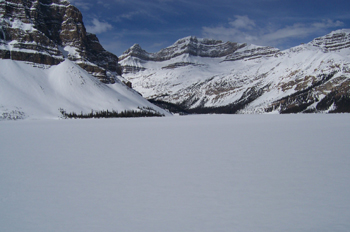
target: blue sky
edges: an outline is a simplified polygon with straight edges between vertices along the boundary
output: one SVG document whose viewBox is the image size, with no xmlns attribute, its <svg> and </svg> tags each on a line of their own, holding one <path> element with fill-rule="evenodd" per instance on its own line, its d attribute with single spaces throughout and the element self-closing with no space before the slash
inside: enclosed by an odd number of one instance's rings
<svg viewBox="0 0 350 232">
<path fill-rule="evenodd" d="M 188 36 L 196 36 L 200 38 L 211 38 L 225 41 L 240 42 L 271 46 L 281 49 L 285 49 L 310 41 L 314 38 L 324 35 L 334 30 L 345 28 L 350 28 L 350 0 L 217 0 L 213 1 L 207 0 L 93 0 L 70 0 L 83 14 L 85 25 L 88 31 L 96 34 L 105 49 L 119 56 L 136 42 L 148 52 L 156 52 L 172 44 L 178 39 Z"/>
</svg>

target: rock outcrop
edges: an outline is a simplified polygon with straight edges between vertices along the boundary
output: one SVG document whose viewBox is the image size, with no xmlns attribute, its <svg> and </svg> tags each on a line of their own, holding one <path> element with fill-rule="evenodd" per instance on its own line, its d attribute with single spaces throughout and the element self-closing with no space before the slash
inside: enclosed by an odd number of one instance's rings
<svg viewBox="0 0 350 232">
<path fill-rule="evenodd" d="M 188 54 L 193 56 L 206 57 L 223 57 L 229 55 L 242 48 L 248 45 L 242 44 L 230 42 L 223 42 L 219 40 L 204 39 L 200 39 L 192 36 L 177 40 L 173 45 L 163 49 L 156 53 L 149 53 L 144 50 L 137 44 L 134 45 L 120 56 L 120 60 L 123 60 L 130 56 L 149 61 L 162 61 L 169 60 L 184 54 Z"/>
<path fill-rule="evenodd" d="M 73 61 L 103 82 L 106 83 L 113 83 L 115 75 L 121 72 L 118 67 L 118 57 L 103 48 L 95 35 L 86 32 L 82 19 L 82 14 L 78 9 L 65 0 L 0 0 L 0 58 L 32 62 L 40 64 L 53 65 L 58 64 L 67 58 Z"/>
<path fill-rule="evenodd" d="M 280 50 L 275 48 L 251 45 L 244 43 L 224 42 L 219 40 L 207 39 L 202 39 L 192 36 L 190 36 L 179 40 L 169 47 L 163 49 L 156 53 L 149 53 L 141 48 L 139 44 L 134 45 L 123 53 L 119 58 L 123 63 L 122 67 L 123 73 L 134 73 L 140 71 L 144 71 L 145 67 L 142 67 L 142 62 L 147 61 L 155 61 L 157 62 L 170 60 L 183 55 L 208 58 L 224 58 L 223 61 L 233 61 L 245 59 L 253 59 L 260 58 L 264 56 L 272 56 L 280 52 Z M 190 64 L 187 62 L 180 62 L 177 64 L 172 64 L 168 67 L 177 66 L 182 66 L 180 64 Z M 132 64 L 129 64 L 128 59 L 131 59 Z"/>
<path fill-rule="evenodd" d="M 345 30 L 339 30 L 331 33 L 325 36 L 318 38 L 314 39 L 310 44 L 314 46 L 319 47 L 325 52 L 341 51 L 339 50 L 350 48 L 350 34 Z"/>
</svg>

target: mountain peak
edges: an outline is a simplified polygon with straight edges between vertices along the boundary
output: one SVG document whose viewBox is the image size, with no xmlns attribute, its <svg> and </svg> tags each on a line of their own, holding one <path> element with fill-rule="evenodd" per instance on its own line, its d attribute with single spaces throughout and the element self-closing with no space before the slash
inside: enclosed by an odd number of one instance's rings
<svg viewBox="0 0 350 232">
<path fill-rule="evenodd" d="M 197 44 L 210 45 L 208 46 L 213 45 L 213 46 L 216 45 L 221 44 L 224 42 L 220 40 L 219 40 L 203 38 L 198 38 L 195 36 L 190 36 L 177 40 L 174 44 L 174 45 L 183 44 Z"/>
<path fill-rule="evenodd" d="M 134 50 L 141 49 L 142 49 L 140 45 L 136 43 L 136 44 L 133 45 L 130 49 Z"/>
<path fill-rule="evenodd" d="M 311 45 L 318 47 L 320 47 L 324 52 L 337 51 L 344 49 L 350 48 L 350 29 L 342 29 L 334 31 L 324 36 L 317 38 L 310 42 Z"/>
<path fill-rule="evenodd" d="M 127 57 L 136 57 L 142 59 L 148 60 L 150 56 L 150 55 L 147 51 L 143 50 L 141 46 L 139 44 L 135 44 L 132 46 L 122 54 L 119 58 L 119 60 L 122 60 L 126 58 Z"/>
<path fill-rule="evenodd" d="M 195 36 L 188 36 L 183 38 L 182 38 L 178 40 L 174 43 L 174 45 L 177 44 L 192 43 L 196 43 L 198 42 L 198 38 Z"/>
<path fill-rule="evenodd" d="M 198 38 L 194 36 L 189 36 L 178 40 L 172 45 L 168 47 L 163 49 L 156 53 L 149 53 L 144 50 L 137 44 L 134 45 L 126 51 L 121 55 L 120 60 L 123 60 L 130 56 L 146 60 L 161 61 L 170 59 L 179 56 L 183 54 L 188 54 L 192 56 L 209 57 L 223 57 L 228 55 L 234 52 L 243 46 L 246 46 L 246 44 L 240 44 L 232 42 L 223 42 L 220 40 L 206 39 Z"/>
<path fill-rule="evenodd" d="M 108 52 L 103 48 L 94 34 L 87 33 L 82 20 L 82 14 L 78 9 L 65 0 L 28 0 L 24 1 L 12 0 L 0 0 L 0 13 L 1 17 L 0 26 L 0 58 L 25 61 L 41 64 L 54 65 L 58 64 L 67 58 L 73 61 L 97 78 L 106 83 L 113 82 L 114 78 L 107 77 L 107 71 L 114 73 L 118 73 L 118 57 L 113 54 Z"/>
<path fill-rule="evenodd" d="M 156 53 L 149 53 L 144 50 L 137 44 L 133 45 L 131 48 L 124 52 L 120 58 L 120 61 L 124 60 L 129 57 L 132 57 L 147 61 L 160 61 L 169 60 L 176 57 L 186 54 L 190 56 L 206 57 L 217 58 L 225 58 L 225 61 L 233 60 L 237 60 L 252 57 L 260 57 L 266 55 L 272 55 L 280 51 L 276 48 L 250 45 L 243 43 L 229 42 L 231 41 L 224 42 L 220 40 L 211 39 L 203 38 L 198 38 L 194 36 L 189 36 L 180 39 L 170 46 L 163 49 Z"/>
<path fill-rule="evenodd" d="M 137 44 L 135 44 L 129 49 L 125 52 L 124 53 L 134 52 L 141 53 L 149 53 L 145 51 L 140 45 L 136 43 Z"/>
</svg>

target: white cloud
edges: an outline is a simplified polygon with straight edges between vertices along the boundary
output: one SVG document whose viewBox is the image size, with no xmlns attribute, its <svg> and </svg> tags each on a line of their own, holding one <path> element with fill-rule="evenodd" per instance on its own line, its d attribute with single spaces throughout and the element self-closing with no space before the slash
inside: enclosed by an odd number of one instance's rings
<svg viewBox="0 0 350 232">
<path fill-rule="evenodd" d="M 132 20 L 133 17 L 140 15 L 146 14 L 148 13 L 142 10 L 138 10 L 140 11 L 134 11 L 120 15 L 116 17 L 116 21 L 122 21 L 122 19 L 125 19 Z"/>
<path fill-rule="evenodd" d="M 255 21 L 246 16 L 235 16 L 236 19 L 228 22 L 228 26 L 207 27 L 203 27 L 202 32 L 203 36 L 207 38 L 213 38 L 238 42 L 242 42 L 251 43 L 259 45 L 277 46 L 282 44 L 287 40 L 299 38 L 305 38 L 308 36 L 322 32 L 322 33 L 330 29 L 342 27 L 345 24 L 341 21 L 325 20 L 319 22 L 311 23 L 298 23 L 291 25 L 284 26 L 283 28 L 279 28 L 272 30 L 268 28 L 277 28 L 274 26 L 269 25 L 264 27 L 258 27 L 255 22 Z"/>
<path fill-rule="evenodd" d="M 234 28 L 240 28 L 251 29 L 256 26 L 255 22 L 252 20 L 247 17 L 249 16 L 242 16 L 236 15 L 235 18 L 237 19 L 228 23 Z"/>
<path fill-rule="evenodd" d="M 93 25 L 87 25 L 86 28 L 88 32 L 96 34 L 102 33 L 112 29 L 113 27 L 112 25 L 106 22 L 102 22 L 95 18 L 94 18 L 92 22 Z"/>
<path fill-rule="evenodd" d="M 106 8 L 109 8 L 111 6 L 109 2 L 104 2 L 106 1 L 99 0 L 97 3 L 101 5 Z"/>
<path fill-rule="evenodd" d="M 279 29 L 274 32 L 264 34 L 262 37 L 265 41 L 274 41 L 282 39 L 293 38 L 303 38 L 308 36 L 312 34 L 325 29 L 341 27 L 345 24 L 339 21 L 325 20 L 324 21 L 310 24 L 300 24 L 302 23 L 291 25 L 293 26 L 288 26 L 284 28 Z"/>
</svg>

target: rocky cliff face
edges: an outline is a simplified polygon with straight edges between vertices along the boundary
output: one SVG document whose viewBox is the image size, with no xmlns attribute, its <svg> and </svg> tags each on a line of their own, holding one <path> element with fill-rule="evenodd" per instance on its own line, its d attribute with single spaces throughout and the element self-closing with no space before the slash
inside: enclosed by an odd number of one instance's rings
<svg viewBox="0 0 350 232">
<path fill-rule="evenodd" d="M 167 61 L 185 55 L 197 57 L 218 58 L 223 58 L 223 61 L 232 61 L 246 59 L 255 59 L 264 56 L 272 56 L 280 52 L 277 48 L 249 45 L 245 43 L 223 42 L 219 40 L 205 39 L 201 39 L 191 36 L 178 40 L 172 45 L 155 53 L 149 53 L 142 49 L 140 45 L 136 44 L 122 54 L 119 58 L 124 65 L 122 65 L 123 73 L 136 72 L 145 70 L 145 68 L 138 64 L 137 59 L 141 62 L 148 61 Z M 174 65 L 178 67 L 178 64 Z"/>
<path fill-rule="evenodd" d="M 341 51 L 339 50 L 350 48 L 350 35 L 347 30 L 338 30 L 340 31 L 335 31 L 323 37 L 317 38 L 313 40 L 310 44 L 317 47 L 321 48 L 324 52 L 326 52 Z"/>
<path fill-rule="evenodd" d="M 122 55 L 120 64 L 125 71 L 124 77 L 133 83 L 133 87 L 147 98 L 164 105 L 168 103 L 177 105 L 187 112 L 206 113 L 261 113 L 272 112 L 285 113 L 308 112 L 350 112 L 350 30 L 343 30 L 336 31 L 305 44 L 283 51 L 275 48 L 202 39 L 190 37 L 179 40 L 175 44 L 156 53 L 148 53 L 139 46 L 133 46 Z"/>
<path fill-rule="evenodd" d="M 87 33 L 82 20 L 82 15 L 78 9 L 65 0 L 0 0 L 0 58 L 32 62 L 41 64 L 54 65 L 58 64 L 67 58 L 73 61 L 103 82 L 108 83 L 113 83 L 115 75 L 119 72 L 118 67 L 118 57 L 110 53 L 103 49 L 95 35 Z"/>
<path fill-rule="evenodd" d="M 193 56 L 206 57 L 216 58 L 221 57 L 226 57 L 227 60 L 230 60 L 234 55 L 239 56 L 239 54 L 246 57 L 249 56 L 249 52 L 263 54 L 262 50 L 268 49 L 269 51 L 269 47 L 250 47 L 246 44 L 242 44 L 230 42 L 223 42 L 219 40 L 203 39 L 196 38 L 191 36 L 181 39 L 177 41 L 172 45 L 155 53 L 149 53 L 142 49 L 140 45 L 136 44 L 126 51 L 120 56 L 120 60 L 126 59 L 129 57 L 133 57 L 149 61 L 162 61 L 169 60 L 176 57 L 186 54 Z M 279 51 L 278 49 L 270 49 L 271 54 L 275 53 Z"/>
</svg>

